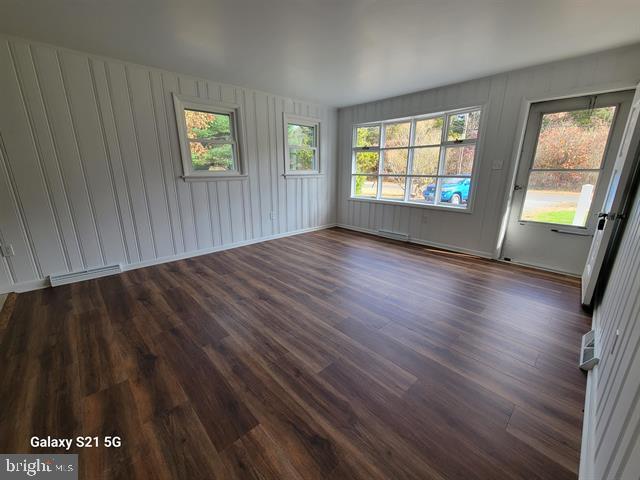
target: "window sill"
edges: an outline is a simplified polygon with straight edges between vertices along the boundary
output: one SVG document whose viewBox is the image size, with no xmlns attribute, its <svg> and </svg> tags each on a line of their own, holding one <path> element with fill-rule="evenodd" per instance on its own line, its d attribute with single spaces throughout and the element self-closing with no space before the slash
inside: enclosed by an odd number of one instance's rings
<svg viewBox="0 0 640 480">
<path fill-rule="evenodd" d="M 231 174 L 205 175 L 196 175 L 180 176 L 186 182 L 211 181 L 229 180 L 246 179 L 248 178 L 248 174 L 242 174 L 235 173 Z"/>
<path fill-rule="evenodd" d="M 442 205 L 434 205 L 388 200 L 383 200 L 371 198 L 349 197 L 347 201 L 352 201 L 368 203 L 375 203 L 387 205 L 410 207 L 411 208 L 418 208 L 449 212 L 468 214 L 473 213 L 471 207 L 464 208 Z"/>
<path fill-rule="evenodd" d="M 285 179 L 290 177 L 293 178 L 315 178 L 322 177 L 325 175 L 324 174 L 316 172 L 312 172 L 314 173 L 288 173 L 282 174 L 282 175 Z"/>
</svg>

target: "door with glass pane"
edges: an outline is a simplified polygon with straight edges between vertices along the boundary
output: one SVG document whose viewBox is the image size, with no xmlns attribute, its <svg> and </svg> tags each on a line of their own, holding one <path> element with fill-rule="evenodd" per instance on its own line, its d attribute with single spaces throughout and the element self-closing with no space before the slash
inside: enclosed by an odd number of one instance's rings
<svg viewBox="0 0 640 480">
<path fill-rule="evenodd" d="M 583 270 L 591 241 L 598 219 L 594 207 L 601 204 L 609 179 L 631 101 L 633 92 L 618 92 L 593 96 L 567 99 L 533 104 L 530 110 L 503 249 L 502 257 L 511 261 L 578 275 Z"/>
</svg>

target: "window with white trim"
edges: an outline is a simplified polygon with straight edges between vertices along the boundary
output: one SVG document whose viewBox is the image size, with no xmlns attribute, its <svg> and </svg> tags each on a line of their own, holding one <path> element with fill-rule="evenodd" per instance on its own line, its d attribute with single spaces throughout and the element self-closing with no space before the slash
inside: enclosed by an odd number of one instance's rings
<svg viewBox="0 0 640 480">
<path fill-rule="evenodd" d="M 179 132 L 184 173 L 185 179 L 207 177 L 241 175 L 241 154 L 239 129 L 241 118 L 239 105 L 203 100 L 174 94 L 174 100 Z"/>
<path fill-rule="evenodd" d="M 471 198 L 476 160 L 476 153 L 480 127 L 481 109 L 477 107 L 467 109 L 413 117 L 400 120 L 383 121 L 357 125 L 353 127 L 351 197 L 353 198 L 467 209 Z"/>
<path fill-rule="evenodd" d="M 284 124 L 286 125 L 285 136 L 286 149 L 285 150 L 285 174 L 293 175 L 319 174 L 320 152 L 319 146 L 320 142 L 320 121 L 316 119 L 285 114 L 284 117 Z"/>
</svg>

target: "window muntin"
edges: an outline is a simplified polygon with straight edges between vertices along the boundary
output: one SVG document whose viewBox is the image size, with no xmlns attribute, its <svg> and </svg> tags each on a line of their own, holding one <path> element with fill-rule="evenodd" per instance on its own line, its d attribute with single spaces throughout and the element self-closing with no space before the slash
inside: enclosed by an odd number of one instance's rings
<svg viewBox="0 0 640 480">
<path fill-rule="evenodd" d="M 184 174 L 185 179 L 209 177 L 241 175 L 241 147 L 239 125 L 241 125 L 240 106 L 221 102 L 214 102 L 197 98 L 174 94 L 174 101 L 176 118 L 178 125 Z"/>
<path fill-rule="evenodd" d="M 477 107 L 467 109 L 415 117 L 401 120 L 385 121 L 353 126 L 353 152 L 351 197 L 466 209 L 469 203 L 475 169 L 477 144 L 479 136 L 481 109 Z"/>
<path fill-rule="evenodd" d="M 286 143 L 285 164 L 285 173 L 299 175 L 319 173 L 319 136 L 320 124 L 318 120 L 309 118 L 293 116 L 285 114 L 285 123 L 286 127 L 285 138 Z"/>
</svg>

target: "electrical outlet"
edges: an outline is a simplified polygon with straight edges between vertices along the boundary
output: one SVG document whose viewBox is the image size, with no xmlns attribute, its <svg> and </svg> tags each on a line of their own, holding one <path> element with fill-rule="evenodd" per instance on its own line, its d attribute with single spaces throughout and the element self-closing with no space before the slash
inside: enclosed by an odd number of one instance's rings
<svg viewBox="0 0 640 480">
<path fill-rule="evenodd" d="M 428 222 L 428 214 L 425 212 L 424 212 L 421 220 L 422 224 L 427 224 Z"/>
<path fill-rule="evenodd" d="M 276 219 L 276 213 L 274 211 L 270 211 L 269 216 L 270 220 L 272 220 L 272 221 Z"/>
<path fill-rule="evenodd" d="M 0 254 L 4 257 L 10 257 L 15 255 L 15 251 L 13 245 L 11 244 L 7 244 L 9 245 L 0 245 Z"/>
</svg>

